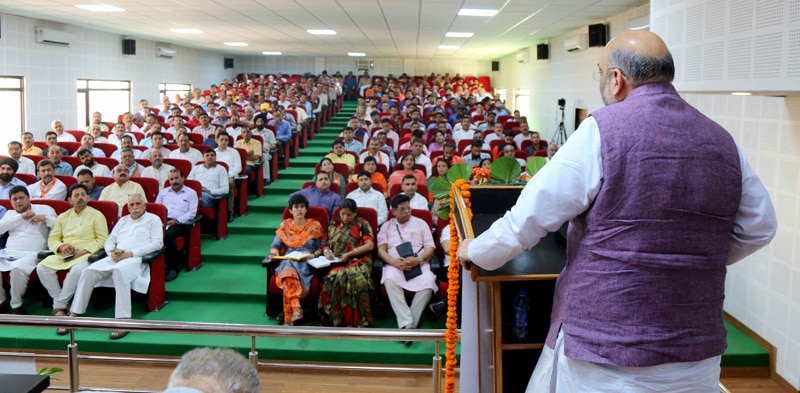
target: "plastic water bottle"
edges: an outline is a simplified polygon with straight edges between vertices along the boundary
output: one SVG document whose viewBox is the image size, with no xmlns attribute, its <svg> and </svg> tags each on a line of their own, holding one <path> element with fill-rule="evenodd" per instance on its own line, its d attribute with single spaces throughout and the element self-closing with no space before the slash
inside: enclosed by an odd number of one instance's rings
<svg viewBox="0 0 800 393">
<path fill-rule="evenodd" d="M 512 330 L 512 336 L 515 341 L 522 342 L 527 341 L 528 321 L 528 314 L 530 307 L 530 303 L 527 294 L 527 290 L 524 288 L 520 288 L 513 302 L 514 310 L 514 316 Z"/>
</svg>

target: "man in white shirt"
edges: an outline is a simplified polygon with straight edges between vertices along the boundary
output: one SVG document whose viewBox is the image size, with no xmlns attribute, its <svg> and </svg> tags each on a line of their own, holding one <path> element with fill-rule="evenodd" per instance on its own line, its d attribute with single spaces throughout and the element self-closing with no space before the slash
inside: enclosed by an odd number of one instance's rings
<svg viewBox="0 0 800 393">
<path fill-rule="evenodd" d="M 125 125 L 121 122 L 116 123 L 112 134 L 108 138 L 108 142 L 117 145 L 118 149 L 122 147 L 122 141 L 124 136 L 130 136 L 134 146 L 137 142 L 132 134 L 125 133 Z"/>
<path fill-rule="evenodd" d="M 139 184 L 130 180 L 128 169 L 125 165 L 121 164 L 115 166 L 113 176 L 115 182 L 105 187 L 100 196 L 99 200 L 111 201 L 116 203 L 118 206 L 118 215 L 121 215 L 123 207 L 127 202 L 128 198 L 128 195 L 136 194 L 140 194 L 144 195 L 144 190 Z"/>
<path fill-rule="evenodd" d="M 95 286 L 113 287 L 116 293 L 115 306 L 115 319 L 131 319 L 131 289 L 141 293 L 147 293 L 150 281 L 150 266 L 142 262 L 142 256 L 158 250 L 163 246 L 163 228 L 161 220 L 158 216 L 146 212 L 146 200 L 143 194 L 130 194 L 127 203 L 130 214 L 121 218 L 105 240 L 104 248 L 108 256 L 93 263 L 81 273 L 70 311 L 69 317 L 75 317 L 85 312 Z M 119 339 L 127 335 L 127 331 L 115 330 L 108 337 L 112 339 Z"/>
<path fill-rule="evenodd" d="M 17 141 L 12 141 L 7 145 L 8 151 L 9 156 L 13 159 L 18 162 L 18 169 L 16 173 L 36 174 L 36 167 L 33 161 L 26 157 L 22 157 L 22 144 Z"/>
<path fill-rule="evenodd" d="M 469 116 L 464 116 L 460 121 L 455 127 L 454 130 L 453 137 L 457 145 L 461 140 L 468 139 L 472 139 L 474 134 L 475 128 L 472 124 Z"/>
<path fill-rule="evenodd" d="M 225 163 L 228 167 L 228 177 L 229 191 L 227 196 L 228 210 L 228 217 L 229 221 L 232 221 L 234 210 L 234 203 L 233 192 L 235 185 L 235 179 L 242 170 L 242 165 L 241 158 L 238 151 L 234 148 L 229 148 L 230 136 L 224 132 L 220 132 L 215 139 L 218 146 L 215 150 L 217 160 Z"/>
<path fill-rule="evenodd" d="M 215 128 L 210 122 L 210 118 L 208 114 L 202 113 L 199 118 L 200 124 L 192 129 L 192 133 L 198 134 L 202 135 L 204 139 L 214 135 Z"/>
<path fill-rule="evenodd" d="M 159 150 L 154 150 L 150 156 L 150 160 L 152 165 L 144 169 L 142 173 L 142 177 L 149 177 L 157 180 L 160 188 L 164 186 L 165 182 L 169 179 L 169 171 L 175 168 L 172 165 L 163 163 L 163 153 Z"/>
<path fill-rule="evenodd" d="M 112 153 L 111 157 L 121 162 L 121 154 L 122 150 L 127 149 L 131 150 L 135 158 L 139 158 L 142 152 L 138 150 L 133 148 L 134 144 L 134 138 L 130 135 L 125 134 L 122 138 L 120 147 Z"/>
<path fill-rule="evenodd" d="M 94 176 L 112 177 L 110 169 L 104 165 L 95 162 L 93 155 L 91 151 L 86 149 L 80 149 L 77 153 L 79 160 L 83 163 L 75 169 L 73 173 L 77 175 L 80 170 L 85 168 L 91 170 Z"/>
<path fill-rule="evenodd" d="M 98 148 L 94 147 L 94 138 L 91 134 L 87 133 L 81 139 L 81 145 L 77 150 L 86 149 L 92 151 L 93 156 L 98 157 L 106 157 L 104 151 Z M 77 157 L 77 151 L 72 155 Z"/>
<path fill-rule="evenodd" d="M 365 158 L 369 156 L 375 157 L 377 163 L 385 165 L 387 168 L 391 168 L 392 163 L 388 155 L 380 150 L 381 143 L 378 137 L 376 136 L 371 138 L 369 142 L 369 150 L 364 152 L 360 154 L 359 162 L 363 163 Z"/>
<path fill-rule="evenodd" d="M 225 130 L 228 135 L 230 140 L 230 144 L 233 144 L 241 134 L 242 130 L 242 123 L 238 114 L 235 110 L 231 116 L 231 120 Z"/>
<path fill-rule="evenodd" d="M 57 216 L 52 207 L 45 205 L 31 205 L 28 189 L 24 186 L 14 186 L 9 193 L 13 210 L 7 212 L 0 221 L 0 234 L 9 234 L 5 249 L 0 252 L 0 271 L 9 272 L 11 301 L 10 300 L 11 314 L 27 314 L 22 308 L 22 298 L 27 288 L 31 272 L 35 269 L 38 260 L 37 255 L 39 251 L 47 249 L 47 241 L 50 230 L 54 224 Z M 5 291 L 3 289 L 0 293 L 0 311 L 4 310 L 6 301 Z"/>
<path fill-rule="evenodd" d="M 31 196 L 31 199 L 40 199 L 63 200 L 66 198 L 67 193 L 67 189 L 64 183 L 55 178 L 55 169 L 53 163 L 46 159 L 39 162 L 38 167 L 38 175 L 41 180 L 28 186 L 29 195 Z"/>
<path fill-rule="evenodd" d="M 514 143 L 515 143 L 517 147 L 522 148 L 522 141 L 530 139 L 531 135 L 527 121 L 521 121 L 519 126 L 520 130 L 520 133 L 515 135 L 514 139 Z"/>
<path fill-rule="evenodd" d="M 169 158 L 177 158 L 184 159 L 190 161 L 193 166 L 198 162 L 203 160 L 203 154 L 198 151 L 190 146 L 190 140 L 187 134 L 183 134 L 177 137 L 178 149 L 174 150 L 170 153 Z"/>
<path fill-rule="evenodd" d="M 228 174 L 224 168 L 216 163 L 216 152 L 212 149 L 207 149 L 203 154 L 203 164 L 195 166 L 188 177 L 191 180 L 196 180 L 200 182 L 202 186 L 201 205 L 203 207 L 214 208 L 219 200 L 226 196 L 230 190 L 228 180 Z"/>
<path fill-rule="evenodd" d="M 410 205 L 412 209 L 428 209 L 428 201 L 426 197 L 421 195 L 417 193 L 417 180 L 415 176 L 411 174 L 409 174 L 403 177 L 401 185 L 402 191 L 405 195 L 409 197 L 410 201 Z"/>
<path fill-rule="evenodd" d="M 168 148 L 164 147 L 164 138 L 162 133 L 158 132 L 154 132 L 151 136 L 151 142 L 152 144 L 150 148 L 142 152 L 139 158 L 151 160 L 151 153 L 155 150 L 159 150 L 162 154 L 162 158 L 169 155 L 171 151 Z"/>
<path fill-rule="evenodd" d="M 368 207 L 376 210 L 377 214 L 378 224 L 380 226 L 387 220 L 388 214 L 388 210 L 386 200 L 383 194 L 372 188 L 371 173 L 362 170 L 358 175 L 357 179 L 359 188 L 350 192 L 346 197 L 355 201 L 358 207 Z"/>
<path fill-rule="evenodd" d="M 51 128 L 57 135 L 57 142 L 76 142 L 75 138 L 72 134 L 64 132 L 64 128 L 63 123 L 59 120 L 54 120 L 51 124 Z"/>
<path fill-rule="evenodd" d="M 413 138 L 411 144 L 411 152 L 415 159 L 415 164 L 422 164 L 426 169 L 426 177 L 430 177 L 432 168 L 432 164 L 430 158 L 424 153 L 425 147 L 423 140 L 420 138 Z"/>
</svg>

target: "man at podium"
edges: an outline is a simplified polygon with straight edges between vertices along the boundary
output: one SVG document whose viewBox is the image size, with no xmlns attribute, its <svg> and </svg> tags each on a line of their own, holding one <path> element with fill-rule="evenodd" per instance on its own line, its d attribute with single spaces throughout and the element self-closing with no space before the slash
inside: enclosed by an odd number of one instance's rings
<svg viewBox="0 0 800 393">
<path fill-rule="evenodd" d="M 726 347 L 726 333 L 722 317 L 726 268 L 769 243 L 778 225 L 768 193 L 728 132 L 685 102 L 671 85 L 675 71 L 672 57 L 663 40 L 649 31 L 624 31 L 605 47 L 595 72 L 605 106 L 584 121 L 547 165 L 527 184 L 514 207 L 476 239 L 460 243 L 458 258 L 492 271 L 538 243 L 540 239 L 569 220 L 567 262 L 556 283 L 550 326 L 545 346 L 528 385 L 527 392 L 606 392 L 627 391 L 718 392 L 721 355 Z"/>
</svg>

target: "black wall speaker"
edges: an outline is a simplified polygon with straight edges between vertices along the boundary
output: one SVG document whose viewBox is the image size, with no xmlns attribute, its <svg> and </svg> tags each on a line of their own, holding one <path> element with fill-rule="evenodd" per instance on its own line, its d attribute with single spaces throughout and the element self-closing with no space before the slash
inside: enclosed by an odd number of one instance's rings
<svg viewBox="0 0 800 393">
<path fill-rule="evenodd" d="M 589 25 L 589 47 L 604 47 L 607 43 L 607 26 L 604 24 L 595 24 L 593 25 Z"/>
<path fill-rule="evenodd" d="M 122 50 L 123 54 L 128 55 L 135 55 L 136 53 L 136 41 L 133 39 L 123 39 L 122 42 Z"/>
<path fill-rule="evenodd" d="M 227 69 L 234 68 L 234 59 L 232 58 L 224 58 L 224 68 Z"/>
<path fill-rule="evenodd" d="M 499 61 L 492 61 L 491 64 L 492 71 L 499 71 Z"/>
<path fill-rule="evenodd" d="M 537 47 L 537 60 L 544 60 L 549 59 L 549 45 L 547 44 L 538 44 Z"/>
</svg>

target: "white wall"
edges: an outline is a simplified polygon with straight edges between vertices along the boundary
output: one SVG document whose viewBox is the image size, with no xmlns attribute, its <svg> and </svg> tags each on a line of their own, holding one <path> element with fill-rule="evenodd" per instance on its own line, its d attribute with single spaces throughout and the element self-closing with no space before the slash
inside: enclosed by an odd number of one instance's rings
<svg viewBox="0 0 800 393">
<path fill-rule="evenodd" d="M 793 90 L 788 97 L 755 96 L 743 97 L 720 93 L 681 93 L 690 103 L 726 128 L 744 149 L 750 164 L 759 175 L 769 191 L 779 219 L 779 229 L 774 241 L 756 254 L 729 268 L 726 284 L 725 310 L 777 347 L 777 373 L 796 388 L 800 390 L 800 85 L 785 83 L 781 90 Z M 574 109 L 579 106 L 594 111 L 603 105 L 592 74 L 603 48 L 590 48 L 584 51 L 569 53 L 563 49 L 564 38 L 576 34 L 576 31 L 550 40 L 550 60 L 535 60 L 535 41 L 530 48 L 532 56 L 529 64 L 517 64 L 516 53 L 500 59 L 500 72 L 493 72 L 495 87 L 507 89 L 509 103 L 513 103 L 513 88 L 531 88 L 531 103 L 529 108 L 517 108 L 527 115 L 532 129 L 539 130 L 546 139 L 551 139 L 559 121 L 556 100 L 563 97 L 567 102 L 565 125 L 568 132 L 574 131 Z M 728 69 L 726 64 L 712 64 L 714 60 L 722 63 L 727 56 L 705 57 L 701 63 L 685 57 L 682 51 L 676 55 L 677 74 L 687 76 L 701 72 L 691 67 L 703 66 L 707 69 Z M 628 21 L 649 14 L 649 4 L 600 22 L 608 23 L 611 37 L 627 28 Z M 770 8 L 791 9 L 795 19 L 800 15 L 800 1 L 772 0 Z M 719 90 L 734 91 L 743 88 L 741 83 L 731 82 L 714 88 Z M 698 1 L 669 2 L 672 7 L 697 7 Z M 800 37 L 800 32 L 796 24 L 784 27 L 792 37 Z M 715 3 L 721 9 L 727 9 L 728 0 L 722 0 Z M 688 37 L 682 44 L 701 45 Z M 670 10 L 675 15 L 694 14 Z M 737 1 L 737 7 L 750 2 Z M 685 84 L 696 91 L 696 84 Z M 702 37 L 693 36 L 693 40 L 702 41 Z M 717 19 L 710 10 L 707 15 Z"/>
<path fill-rule="evenodd" d="M 137 106 L 140 98 L 148 99 L 153 106 L 159 103 L 158 83 L 188 83 L 206 87 L 236 73 L 232 70 L 224 70 L 222 54 L 208 52 L 171 45 L 179 52 L 173 59 L 155 58 L 155 42 L 136 39 L 136 55 L 122 55 L 122 36 L 60 24 L 2 14 L 2 37 L 0 41 L 0 75 L 25 77 L 25 117 L 24 130 L 34 132 L 37 139 L 42 139 L 53 119 L 62 119 L 67 129 L 75 128 L 77 104 L 76 99 L 76 79 L 126 80 L 132 81 L 132 106 Z M 34 26 L 50 27 L 75 34 L 76 38 L 73 44 L 68 47 L 38 44 L 34 41 Z M 5 146 L 8 141 L 20 137 L 14 132 L 0 129 L 0 145 Z M 103 114 L 106 121 L 116 121 L 117 114 Z"/>
</svg>

